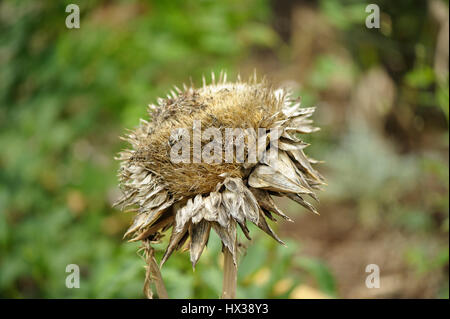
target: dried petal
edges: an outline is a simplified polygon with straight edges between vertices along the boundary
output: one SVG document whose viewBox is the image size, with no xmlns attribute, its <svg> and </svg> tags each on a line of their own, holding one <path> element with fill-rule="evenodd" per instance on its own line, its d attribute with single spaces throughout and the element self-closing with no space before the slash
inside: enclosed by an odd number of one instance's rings
<svg viewBox="0 0 450 319">
<path fill-rule="evenodd" d="M 294 151 L 299 149 L 303 149 L 310 145 L 311 144 L 306 143 L 302 141 L 288 141 L 281 139 L 278 142 L 278 146 L 281 150 L 286 151 Z"/>
<path fill-rule="evenodd" d="M 181 229 L 177 229 L 177 227 L 173 227 L 173 230 L 168 245 L 161 261 L 161 266 L 166 262 L 175 249 L 179 249 L 181 245 L 179 245 L 180 242 L 184 242 L 187 238 L 183 238 L 187 233 L 189 224 L 185 223 L 183 227 Z"/>
<path fill-rule="evenodd" d="M 286 196 L 295 201 L 315 214 L 319 215 L 318 211 L 316 210 L 314 206 L 304 200 L 300 195 L 296 194 L 286 194 Z"/>
<path fill-rule="evenodd" d="M 239 209 L 242 203 L 242 198 L 240 194 L 236 193 L 233 192 L 227 189 L 225 189 L 222 193 L 222 203 L 226 213 L 230 215 L 235 219 L 241 222 L 244 222 L 244 216 L 242 215 L 241 214 Z"/>
<path fill-rule="evenodd" d="M 153 208 L 159 206 L 167 199 L 168 195 L 167 191 L 164 191 L 160 192 L 158 188 L 148 194 L 145 199 L 141 201 L 140 206 L 148 209 Z"/>
<path fill-rule="evenodd" d="M 244 196 L 243 201 L 244 205 L 240 206 L 243 211 L 245 217 L 256 225 L 257 223 L 258 225 L 259 213 L 259 205 L 257 200 L 253 194 L 248 188 L 244 186 L 244 190 L 243 192 Z"/>
<path fill-rule="evenodd" d="M 292 156 L 297 162 L 296 164 L 300 165 L 303 170 L 312 178 L 317 181 L 317 182 L 322 183 L 324 179 L 317 171 L 313 169 L 309 161 L 303 151 L 304 150 L 298 150 L 294 151 L 289 151 L 288 154 Z"/>
<path fill-rule="evenodd" d="M 203 204 L 202 196 L 199 193 L 194 199 L 190 199 L 186 202 L 185 206 L 178 210 L 176 214 L 176 227 L 179 232 L 191 218 L 198 212 L 198 210 L 202 208 Z"/>
<path fill-rule="evenodd" d="M 291 222 L 293 222 L 293 220 L 286 215 L 278 208 L 268 192 L 263 190 L 253 188 L 249 188 L 255 196 L 259 204 L 262 208 L 267 210 L 278 215 L 287 220 Z"/>
<path fill-rule="evenodd" d="M 147 214 L 143 213 L 139 213 L 141 214 L 136 215 L 132 224 L 127 230 L 123 237 L 124 238 L 128 236 L 130 234 L 134 232 L 139 229 L 142 224 L 145 220 L 147 216 Z"/>
<path fill-rule="evenodd" d="M 229 250 L 233 255 L 233 260 L 235 265 L 237 265 L 235 252 L 236 242 L 236 222 L 232 221 L 231 220 L 227 228 L 222 227 L 218 224 L 216 223 L 212 223 L 212 226 L 215 231 L 218 235 L 225 247 L 227 247 Z"/>
<path fill-rule="evenodd" d="M 195 266 L 202 253 L 205 246 L 208 240 L 211 226 L 210 222 L 203 220 L 196 224 L 191 224 L 189 228 L 189 233 L 191 242 L 190 243 L 190 257 L 192 265 L 195 269 Z"/>
<path fill-rule="evenodd" d="M 160 230 L 164 230 L 167 226 L 171 226 L 173 225 L 174 217 L 173 215 L 167 215 L 169 216 L 165 216 L 159 220 L 153 225 L 149 227 L 149 228 L 145 230 L 137 236 L 128 241 L 133 242 L 144 239 Z"/>
<path fill-rule="evenodd" d="M 218 221 L 219 215 L 218 217 L 219 213 L 218 211 L 221 203 L 221 194 L 217 192 L 211 192 L 209 196 L 205 198 L 204 199 L 205 210 L 204 219 L 208 221 Z"/>
<path fill-rule="evenodd" d="M 152 225 L 161 215 L 164 211 L 164 209 L 160 210 L 161 209 L 155 209 L 153 210 L 152 210 L 147 213 L 146 212 L 146 217 L 140 226 L 139 229 L 143 229 L 144 228 Z"/>
<path fill-rule="evenodd" d="M 273 231 L 267 223 L 265 219 L 262 211 L 260 211 L 260 215 L 261 215 L 259 219 L 258 227 L 269 235 L 273 238 L 278 242 L 283 245 L 285 245 L 285 244 Z"/>
<path fill-rule="evenodd" d="M 227 212 L 223 205 L 220 205 L 218 209 L 218 217 L 217 221 L 222 227 L 227 228 L 229 224 L 229 220 Z"/>
<path fill-rule="evenodd" d="M 261 188 L 269 190 L 278 192 L 295 193 L 310 193 L 310 191 L 298 184 L 292 181 L 284 175 L 278 172 L 273 168 L 269 166 L 265 165 L 258 165 L 255 169 L 249 176 L 248 182 L 251 187 L 257 188 Z"/>
</svg>

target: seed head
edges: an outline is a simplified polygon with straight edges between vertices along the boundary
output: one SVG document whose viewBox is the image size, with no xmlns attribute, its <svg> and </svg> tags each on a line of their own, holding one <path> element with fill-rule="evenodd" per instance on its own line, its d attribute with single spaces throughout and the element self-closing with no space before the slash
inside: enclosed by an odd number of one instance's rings
<svg viewBox="0 0 450 319">
<path fill-rule="evenodd" d="M 324 182 L 324 178 L 312 167 L 316 162 L 305 155 L 304 150 L 308 145 L 299 136 L 317 131 L 310 118 L 315 108 L 300 108 L 300 103 L 292 99 L 285 89 L 274 89 L 264 80 L 259 81 L 255 78 L 245 81 L 228 82 L 222 73 L 217 83 L 213 79 L 211 84 L 198 88 L 184 86 L 183 90 L 176 89 L 165 99 L 158 99 L 158 104 L 149 106 L 151 121 L 141 120 L 139 127 L 123 138 L 133 146 L 119 153 L 120 166 L 119 178 L 123 196 L 115 203 L 123 209 L 128 207 L 137 213 L 133 223 L 124 236 L 131 236 L 130 241 L 146 240 L 158 241 L 166 230 L 173 229 L 162 263 L 176 250 L 182 248 L 188 239 L 192 265 L 196 264 L 208 240 L 211 228 L 217 233 L 225 247 L 234 254 L 236 246 L 236 230 L 237 224 L 249 239 L 248 220 L 279 242 L 283 243 L 267 224 L 266 219 L 276 220 L 274 215 L 290 220 L 275 204 L 271 196 L 286 196 L 311 211 L 317 213 L 314 207 L 304 199 L 308 196 L 317 199 L 315 192 Z M 186 146 L 183 161 L 173 161 L 173 148 L 178 145 Z M 196 136 L 196 128 L 204 130 L 215 128 L 217 135 Z M 241 129 L 231 140 L 227 139 L 227 129 Z M 228 161 L 224 159 L 234 145 L 237 151 Z M 238 149 L 242 150 L 244 161 L 239 158 Z M 208 157 L 213 149 L 213 158 Z"/>
</svg>

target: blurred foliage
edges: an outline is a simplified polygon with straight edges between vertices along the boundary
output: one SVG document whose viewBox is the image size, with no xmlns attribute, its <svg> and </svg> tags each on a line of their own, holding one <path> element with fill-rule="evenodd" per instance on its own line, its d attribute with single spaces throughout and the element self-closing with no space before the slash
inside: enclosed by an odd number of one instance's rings
<svg viewBox="0 0 450 319">
<path fill-rule="evenodd" d="M 272 46 L 277 36 L 265 23 L 270 13 L 266 2 L 257 0 L 241 6 L 238 1 L 219 2 L 213 1 L 118 1 L 90 1 L 81 3 L 81 28 L 70 30 L 65 27 L 65 5 L 71 2 L 40 2 L 6 1 L 1 3 L 0 92 L 1 105 L 0 126 L 0 143 L 5 151 L 0 154 L 0 295 L 11 297 L 142 297 L 143 262 L 136 255 L 137 245 L 122 243 L 121 235 L 130 218 L 110 208 L 115 189 L 117 164 L 113 162 L 113 156 L 122 146 L 118 139 L 124 128 L 136 126 L 138 118 L 146 115 L 145 106 L 179 80 L 199 79 L 202 72 L 230 67 L 238 56 L 246 53 L 252 47 Z M 66 264 L 79 264 L 82 271 L 82 281 L 80 290 L 65 289 L 64 282 Z M 178 286 L 169 290 L 187 297 L 192 291 L 193 277 L 183 275 L 176 269 L 167 269 L 168 283 L 186 282 L 185 294 Z"/>
<path fill-rule="evenodd" d="M 65 26 L 65 6 L 73 1 L 8 1 L 0 2 L 0 200 L 0 297 L 87 298 L 143 298 L 144 261 L 136 255 L 138 244 L 123 243 L 121 237 L 131 217 L 110 207 L 117 194 L 115 153 L 125 146 L 117 137 L 136 125 L 139 118 L 147 116 L 145 106 L 176 84 L 192 80 L 197 83 L 203 73 L 225 69 L 232 73 L 257 52 L 279 52 L 287 48 L 271 24 L 274 13 L 268 0 L 229 1 L 84 1 L 80 3 L 82 28 L 69 30 Z M 448 236 L 448 159 L 441 151 L 448 151 L 448 113 L 449 97 L 448 74 L 443 78 L 434 70 L 433 61 L 437 26 L 429 18 L 426 2 L 413 7 L 406 1 L 378 1 L 382 11 L 381 32 L 365 29 L 365 2 L 323 0 L 316 3 L 317 9 L 340 35 L 339 39 L 353 58 L 345 60 L 330 52 L 315 54 L 309 75 L 298 92 L 306 105 L 321 101 L 336 83 L 355 86 L 365 72 L 374 67 L 385 68 L 397 87 L 395 107 L 384 121 L 385 132 L 378 132 L 350 115 L 344 128 L 321 107 L 318 122 L 325 123 L 323 130 L 314 140 L 312 150 L 319 158 L 326 158 L 330 187 L 324 195 L 324 202 L 353 202 L 363 225 L 378 230 L 386 219 L 391 227 L 409 232 Z M 239 273 L 238 298 L 295 298 L 295 288 L 303 284 L 311 284 L 328 296 L 339 297 L 337 280 L 324 261 L 302 254 L 302 243 L 290 240 L 285 248 L 252 229 L 255 238 L 243 252 Z M 170 297 L 175 298 L 208 298 L 220 296 L 222 278 L 219 240 L 214 234 L 194 273 L 186 254 L 175 254 L 162 269 Z M 448 283 L 448 240 L 430 252 L 426 244 L 408 249 L 404 254 L 406 262 L 422 276 L 446 267 Z M 425 147 L 397 144 L 424 134 L 427 123 L 439 131 L 432 138 L 434 145 Z M 81 289 L 65 288 L 66 264 L 78 264 L 81 269 Z M 436 296 L 449 296 L 445 282 Z M 161 257 L 164 244 L 157 246 L 157 259 Z M 387 140 L 386 133 L 396 135 Z"/>
</svg>

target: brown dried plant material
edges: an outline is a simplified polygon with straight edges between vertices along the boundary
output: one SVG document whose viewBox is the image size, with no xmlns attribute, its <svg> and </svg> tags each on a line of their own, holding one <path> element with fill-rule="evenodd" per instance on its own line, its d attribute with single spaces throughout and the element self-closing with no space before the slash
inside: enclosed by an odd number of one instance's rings
<svg viewBox="0 0 450 319">
<path fill-rule="evenodd" d="M 146 262 L 146 273 L 143 290 L 145 295 L 148 299 L 153 299 L 153 293 L 151 289 L 151 284 L 153 283 L 155 284 L 159 299 L 168 299 L 168 295 L 161 275 L 159 267 L 155 259 L 154 254 L 154 250 L 151 246 L 149 240 L 143 240 L 141 250 L 143 250 L 143 257 Z"/>
<path fill-rule="evenodd" d="M 301 135 L 315 132 L 319 128 L 313 127 L 311 118 L 315 108 L 300 108 L 298 101 L 292 99 L 285 89 L 273 89 L 265 80 L 259 81 L 255 78 L 245 81 L 227 82 L 226 75 L 222 74 L 216 84 L 212 75 L 212 83 L 198 88 L 184 86 L 183 91 L 177 88 L 165 99 L 158 99 L 158 105 L 149 105 L 151 121 L 141 120 L 140 126 L 123 138 L 131 144 L 131 148 L 121 152 L 117 158 L 120 162 L 119 178 L 123 196 L 114 204 L 124 209 L 131 209 L 137 213 L 134 222 L 125 234 L 132 241 L 144 240 L 148 243 L 158 241 L 167 230 L 172 230 L 168 246 L 162 259 L 161 266 L 174 251 L 184 248 L 188 242 L 193 268 L 198 261 L 208 241 L 211 229 L 215 230 L 236 265 L 236 230 L 237 226 L 250 238 L 247 222 L 251 222 L 279 242 L 283 243 L 266 222 L 266 218 L 274 220 L 276 215 L 291 221 L 274 203 L 271 196 L 287 196 L 316 214 L 315 208 L 304 198 L 309 197 L 317 200 L 315 193 L 324 184 L 324 178 L 312 167 L 318 162 L 307 157 L 303 150 L 309 145 L 301 140 Z M 194 162 L 195 157 L 202 158 L 202 154 L 194 153 L 191 145 L 189 163 L 175 163 L 171 161 L 170 153 L 173 142 L 172 132 L 179 128 L 192 128 L 199 123 L 203 129 L 216 128 L 222 131 L 226 128 L 253 129 L 256 133 L 260 127 L 270 132 L 263 136 L 262 143 L 258 140 L 258 162 Z M 255 136 L 250 134 L 243 141 L 247 149 Z M 277 144 L 268 143 L 269 138 L 276 139 Z M 226 144 L 222 142 L 222 155 L 225 151 Z M 201 140 L 202 147 L 210 141 Z"/>
</svg>

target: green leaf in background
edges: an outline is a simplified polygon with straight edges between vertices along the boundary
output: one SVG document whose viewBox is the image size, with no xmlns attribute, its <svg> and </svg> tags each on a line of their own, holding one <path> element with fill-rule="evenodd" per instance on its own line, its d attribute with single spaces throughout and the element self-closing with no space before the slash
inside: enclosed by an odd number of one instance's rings
<svg viewBox="0 0 450 319">
<path fill-rule="evenodd" d="M 336 284 L 333 276 L 327 266 L 322 262 L 318 260 L 312 258 L 304 257 L 297 257 L 295 260 L 295 264 L 303 270 L 311 274 L 314 278 L 318 286 L 322 291 L 331 296 L 336 296 L 337 291 L 336 290 Z"/>
<path fill-rule="evenodd" d="M 406 74 L 405 79 L 406 83 L 411 86 L 417 88 L 425 88 L 429 86 L 434 83 L 435 79 L 435 77 L 434 72 L 432 68 L 428 66 L 421 66 L 423 67 L 418 67 L 412 70 Z"/>
</svg>

